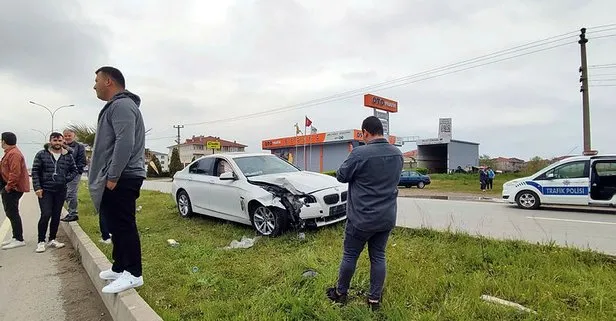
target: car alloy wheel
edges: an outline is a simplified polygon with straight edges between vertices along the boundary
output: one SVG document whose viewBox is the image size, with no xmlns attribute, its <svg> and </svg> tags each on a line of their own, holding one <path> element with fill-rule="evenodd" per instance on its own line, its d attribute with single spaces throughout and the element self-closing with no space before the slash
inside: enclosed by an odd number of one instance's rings
<svg viewBox="0 0 616 321">
<path fill-rule="evenodd" d="M 177 202 L 178 204 L 178 209 L 181 217 L 188 217 L 192 214 L 191 203 L 188 195 L 185 191 L 181 191 L 178 196 Z"/>
<path fill-rule="evenodd" d="M 419 182 L 417 186 L 419 189 L 423 189 L 425 186 L 424 182 Z"/>
<path fill-rule="evenodd" d="M 263 235 L 267 236 L 272 235 L 275 231 L 277 227 L 277 220 L 276 215 L 270 208 L 263 206 L 259 206 L 255 211 L 253 215 L 253 225 L 258 232 Z"/>
<path fill-rule="evenodd" d="M 525 209 L 533 209 L 538 207 L 539 206 L 538 202 L 539 202 L 537 195 L 533 192 L 529 191 L 524 191 L 519 194 L 518 193 L 517 202 L 518 206 Z"/>
</svg>

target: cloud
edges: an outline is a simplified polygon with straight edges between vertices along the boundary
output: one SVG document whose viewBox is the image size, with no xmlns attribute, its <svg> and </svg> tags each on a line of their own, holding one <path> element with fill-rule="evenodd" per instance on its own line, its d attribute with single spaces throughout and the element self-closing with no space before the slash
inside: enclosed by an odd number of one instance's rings
<svg viewBox="0 0 616 321">
<path fill-rule="evenodd" d="M 173 142 L 174 124 L 186 124 L 182 136 L 213 135 L 247 144 L 252 151 L 260 150 L 261 139 L 294 135 L 293 124 L 309 116 L 320 131 L 357 128 L 372 111 L 362 105 L 362 94 L 369 92 L 399 101 L 401 112 L 391 115 L 391 132 L 399 136 L 436 136 L 439 117 L 453 117 L 453 134 L 456 139 L 479 141 L 482 154 L 523 157 L 558 155 L 581 145 L 581 103 L 577 69 L 580 63 L 576 29 L 611 23 L 616 3 L 606 0 L 583 3 L 575 1 L 506 1 L 492 4 L 484 1 L 391 1 L 380 3 L 365 1 L 307 1 L 273 0 L 199 2 L 186 0 L 179 7 L 167 1 L 149 1 L 147 7 L 137 0 L 94 2 L 65 1 L 52 4 L 30 0 L 5 2 L 0 17 L 0 61 L 0 92 L 12 94 L 0 96 L 0 127 L 18 131 L 27 142 L 41 137 L 29 128 L 46 129 L 50 127 L 49 115 L 41 108 L 28 104 L 29 99 L 52 107 L 73 103 L 77 107 L 59 111 L 55 118 L 58 126 L 74 121 L 93 125 L 103 103 L 96 98 L 92 89 L 95 68 L 110 64 L 123 70 L 129 89 L 142 97 L 142 110 L 147 127 L 152 129 L 147 146 L 162 151 Z M 396 87 L 359 90 L 352 96 L 339 94 L 570 31 L 570 45 L 435 78 L 414 77 Z M 603 152 L 613 151 L 610 120 L 615 118 L 612 101 L 614 87 L 590 87 L 593 146 Z M 615 63 L 611 54 L 616 48 L 612 38 L 592 39 L 598 36 L 616 34 L 616 27 L 602 32 L 589 28 L 589 62 L 593 64 Z M 231 121 L 227 119 L 287 106 L 306 107 L 300 103 L 317 100 L 333 96 L 312 107 L 291 109 L 280 113 Z M 404 150 L 415 148 L 413 143 L 403 146 Z M 615 70 L 600 70 L 612 75 Z M 614 83 L 603 81 L 592 85 Z"/>
</svg>

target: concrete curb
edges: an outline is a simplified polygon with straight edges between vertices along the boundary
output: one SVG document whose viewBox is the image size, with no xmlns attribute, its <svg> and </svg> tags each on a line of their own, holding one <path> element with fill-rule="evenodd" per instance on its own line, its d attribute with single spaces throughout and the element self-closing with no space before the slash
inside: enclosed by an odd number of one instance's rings
<svg viewBox="0 0 616 321">
<path fill-rule="evenodd" d="M 143 299 L 134 289 L 127 290 L 119 294 L 105 294 L 101 292 L 102 288 L 107 284 L 107 281 L 101 280 L 98 275 L 102 271 L 111 267 L 111 263 L 104 254 L 92 241 L 89 237 L 76 222 L 72 222 L 68 223 L 62 222 L 61 225 L 80 257 L 81 263 L 101 297 L 110 314 L 115 321 L 161 321 L 163 320 Z"/>
</svg>

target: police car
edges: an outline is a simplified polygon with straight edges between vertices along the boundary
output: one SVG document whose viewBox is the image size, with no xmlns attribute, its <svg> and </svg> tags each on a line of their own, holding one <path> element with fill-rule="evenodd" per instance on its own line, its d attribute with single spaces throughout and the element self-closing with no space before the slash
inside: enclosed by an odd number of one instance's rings
<svg viewBox="0 0 616 321">
<path fill-rule="evenodd" d="M 509 181 L 503 184 L 502 198 L 507 202 L 516 204 L 522 209 L 538 209 L 542 204 L 549 205 L 609 206 L 616 206 L 616 155 L 595 155 L 591 156 L 573 156 L 550 165 L 530 176 Z"/>
</svg>

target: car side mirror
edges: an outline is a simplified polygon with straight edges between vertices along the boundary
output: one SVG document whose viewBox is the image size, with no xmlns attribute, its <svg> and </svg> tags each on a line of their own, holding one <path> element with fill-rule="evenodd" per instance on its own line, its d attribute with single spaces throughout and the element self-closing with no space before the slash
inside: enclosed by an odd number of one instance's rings
<svg viewBox="0 0 616 321">
<path fill-rule="evenodd" d="M 232 172 L 224 172 L 226 173 L 222 173 L 219 178 L 221 180 L 234 180 L 236 179 L 236 175 Z"/>
</svg>

